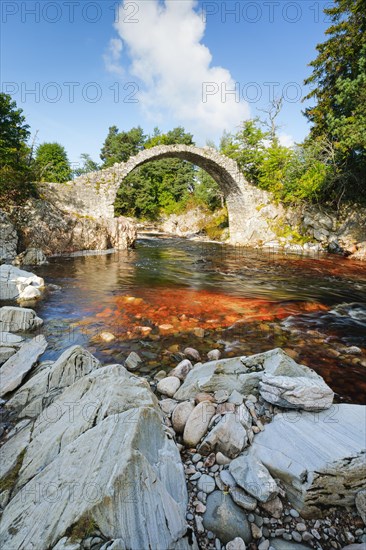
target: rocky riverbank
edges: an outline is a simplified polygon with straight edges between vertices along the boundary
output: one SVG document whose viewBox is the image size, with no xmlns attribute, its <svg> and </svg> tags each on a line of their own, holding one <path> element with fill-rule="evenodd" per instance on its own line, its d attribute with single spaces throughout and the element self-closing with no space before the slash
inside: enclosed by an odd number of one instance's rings
<svg viewBox="0 0 366 550">
<path fill-rule="evenodd" d="M 247 357 L 221 358 L 218 349 L 207 349 L 207 359 L 192 348 L 178 350 L 180 358 L 170 372 L 160 371 L 154 376 L 138 376 L 141 358 L 133 351 L 122 364 L 104 365 L 79 345 L 69 348 L 54 361 L 41 361 L 47 342 L 41 333 L 42 322 L 32 309 L 7 306 L 0 309 L 0 377 L 3 412 L 0 471 L 0 540 L 3 548 L 72 550 L 185 549 L 231 550 L 362 549 L 366 544 L 365 441 L 365 406 L 333 403 L 333 390 L 313 370 L 297 363 L 279 348 Z"/>
<path fill-rule="evenodd" d="M 110 249 L 123 250 L 134 245 L 136 238 L 136 228 L 132 221 L 122 217 L 111 219 L 94 218 L 64 212 L 50 202 L 40 199 L 33 199 L 28 201 L 23 206 L 15 207 L 8 213 L 0 211 L 0 263 L 12 261 L 19 265 L 37 265 L 45 261 L 45 257 L 87 250 L 105 250 Z"/>
<path fill-rule="evenodd" d="M 240 244 L 260 248 L 268 248 L 303 254 L 316 254 L 320 252 L 330 252 L 358 260 L 366 261 L 366 209 L 356 205 L 343 206 L 337 211 L 330 208 L 321 208 L 317 206 L 304 206 L 285 208 L 281 205 L 257 205 L 272 230 L 272 237 L 268 241 L 268 231 L 262 234 L 260 226 L 253 225 L 251 242 Z M 155 225 L 156 230 L 181 237 L 195 237 L 203 239 L 212 239 L 224 242 L 229 240 L 229 229 L 220 224 L 222 217 L 222 212 L 211 213 L 196 207 L 188 212 L 177 215 L 175 214 L 165 217 Z"/>
</svg>

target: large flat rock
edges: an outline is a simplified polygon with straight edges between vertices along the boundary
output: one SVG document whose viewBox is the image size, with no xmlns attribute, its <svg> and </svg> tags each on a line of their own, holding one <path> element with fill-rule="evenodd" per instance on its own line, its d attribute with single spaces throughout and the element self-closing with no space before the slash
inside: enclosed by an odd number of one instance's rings
<svg viewBox="0 0 366 550">
<path fill-rule="evenodd" d="M 24 343 L 21 348 L 4 363 L 0 369 L 0 395 L 1 397 L 15 390 L 21 383 L 24 378 L 47 348 L 47 342 L 43 335 L 40 335 L 27 342 Z"/>
<path fill-rule="evenodd" d="M 185 519 L 187 496 L 183 468 L 177 446 L 165 435 L 159 413 L 151 407 L 141 407 L 137 411 L 132 422 L 130 411 L 109 416 L 65 446 L 53 461 L 27 483 L 10 501 L 3 514 L 0 530 L 0 547 L 21 550 L 46 550 L 53 547 L 69 528 L 88 514 L 108 539 L 122 539 L 125 548 L 132 550 L 170 548 L 178 547 L 183 550 L 190 547 L 186 537 L 187 527 Z"/>
<path fill-rule="evenodd" d="M 68 445 L 83 433 L 110 415 L 130 411 L 129 422 L 134 423 L 138 408 L 144 406 L 158 407 L 158 400 L 151 391 L 148 383 L 144 379 L 131 375 L 122 365 L 114 365 L 98 369 L 83 377 L 62 392 L 37 418 L 33 426 L 31 441 L 27 447 L 17 484 L 18 488 L 24 486 L 37 472 L 42 470 Z"/>
<path fill-rule="evenodd" d="M 353 506 L 355 502 L 355 495 L 363 487 L 366 476 L 366 406 L 342 404 L 332 406 L 329 410 L 316 413 L 297 411 L 277 415 L 271 423 L 265 426 L 265 430 L 257 435 L 248 453 L 261 460 L 274 477 L 278 477 L 283 481 L 289 499 L 297 510 L 305 517 L 318 516 L 333 506 Z"/>
</svg>

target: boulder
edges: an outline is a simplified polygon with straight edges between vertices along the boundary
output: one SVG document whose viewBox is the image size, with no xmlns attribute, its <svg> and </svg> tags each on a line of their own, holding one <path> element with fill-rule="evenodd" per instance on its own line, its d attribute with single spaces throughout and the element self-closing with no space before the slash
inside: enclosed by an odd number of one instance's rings
<svg viewBox="0 0 366 550">
<path fill-rule="evenodd" d="M 185 518 L 187 498 L 183 468 L 176 445 L 166 437 L 159 414 L 151 407 L 139 407 L 131 423 L 131 411 L 110 415 L 63 447 L 54 459 L 13 496 L 3 513 L 0 531 L 0 546 L 6 548 L 46 550 L 53 547 L 73 526 L 82 525 L 83 519 L 87 517 L 95 524 L 107 539 L 122 539 L 125 548 L 131 549 L 176 547 L 185 550 L 190 547 L 186 534 L 187 528 Z"/>
<path fill-rule="evenodd" d="M 0 327 L 0 349 L 3 347 L 15 347 L 13 348 L 19 347 L 24 340 L 25 339 L 21 336 L 16 334 L 13 334 L 4 330 L 2 330 L 2 324 Z M 1 313 L 2 309 L 0 309 L 0 315 L 1 317 Z"/>
<path fill-rule="evenodd" d="M 366 435 L 365 415 L 366 406 L 342 404 L 333 405 L 331 409 L 316 414 L 302 411 L 287 412 L 275 416 L 271 424 L 266 425 L 264 431 L 256 435 L 252 446 L 248 452 L 253 460 L 260 460 L 273 475 L 282 480 L 288 497 L 293 506 L 305 517 L 320 516 L 333 506 L 354 506 L 356 493 L 363 487 L 366 474 L 365 447 Z"/>
<path fill-rule="evenodd" d="M 33 367 L 47 347 L 47 343 L 43 335 L 41 335 L 23 344 L 22 347 L 3 364 L 0 369 L 0 397 L 2 397 L 8 393 L 14 391 L 19 386 L 26 375 Z"/>
<path fill-rule="evenodd" d="M 254 453 L 250 453 L 247 451 L 231 462 L 229 466 L 229 470 L 232 475 L 239 486 L 243 488 L 248 493 L 261 502 L 266 502 L 276 497 L 279 491 L 277 484 L 270 474 L 267 468 L 255 457 Z"/>
<path fill-rule="evenodd" d="M 239 421 L 235 414 L 225 414 L 221 419 L 205 438 L 199 447 L 197 451 L 204 455 L 208 455 L 212 452 L 221 452 L 226 456 L 230 458 L 235 458 L 240 453 L 247 443 L 247 435 L 245 429 Z"/>
<path fill-rule="evenodd" d="M 10 220 L 6 213 L 0 210 L 0 234 L 1 238 L 0 243 L 0 263 L 12 260 L 15 258 L 17 254 L 18 236 L 14 226 Z"/>
<path fill-rule="evenodd" d="M 113 365 L 95 370 L 79 379 L 73 384 L 65 389 L 60 396 L 41 412 L 34 423 L 31 440 L 27 447 L 17 482 L 17 489 L 21 488 L 40 471 L 53 461 L 64 448 L 73 442 L 82 434 L 109 416 L 129 411 L 129 416 L 125 416 L 126 430 L 129 423 L 134 423 L 139 407 L 157 407 L 157 401 L 148 384 L 144 379 L 133 376 L 122 365 Z"/>
<path fill-rule="evenodd" d="M 25 332 L 34 330 L 42 325 L 43 321 L 37 316 L 35 311 L 31 309 L 11 306 L 5 306 L 0 309 L 0 331 L 3 332 L 9 331 L 16 332 L 23 331 Z"/>
<path fill-rule="evenodd" d="M 180 379 L 175 376 L 168 376 L 160 381 L 157 385 L 157 389 L 161 394 L 166 395 L 169 397 L 173 397 L 180 385 Z"/>
<path fill-rule="evenodd" d="M 196 366 L 189 373 L 175 396 L 179 400 L 187 400 L 202 392 L 214 393 L 219 390 L 226 390 L 230 395 L 235 390 L 244 396 L 252 393 L 256 393 L 264 371 L 268 374 L 279 376 L 304 376 L 317 378 L 318 376 L 315 372 L 307 367 L 298 364 L 281 349 L 277 348 L 266 352 L 247 357 L 245 356 L 212 361 Z"/>
<path fill-rule="evenodd" d="M 44 280 L 34 274 L 17 268 L 11 265 L 4 264 L 0 266 L 0 300 L 10 300 L 15 299 L 22 300 L 25 295 L 24 292 L 29 287 L 33 287 L 38 291 L 44 287 Z"/>
<path fill-rule="evenodd" d="M 39 265 L 43 265 L 47 263 L 47 259 L 44 253 L 41 249 L 29 247 L 23 252 L 18 255 L 13 262 L 13 265 L 23 265 L 28 266 Z"/>
<path fill-rule="evenodd" d="M 211 531 L 219 538 L 221 542 L 225 544 L 237 537 L 242 538 L 247 544 L 252 540 L 250 526 L 243 509 L 236 505 L 231 498 L 230 495 L 220 491 L 215 491 L 208 496 L 206 506 L 206 510 L 203 517 L 203 524 L 206 529 Z"/>
<path fill-rule="evenodd" d="M 334 393 L 321 377 L 303 377 L 276 376 L 265 374 L 264 375 L 259 385 L 259 390 L 261 395 L 266 401 L 283 408 L 301 409 L 309 411 L 315 411 L 327 409 L 332 405 Z"/>
<path fill-rule="evenodd" d="M 204 401 L 195 406 L 186 422 L 183 435 L 184 444 L 188 447 L 195 447 L 206 432 L 211 419 L 215 413 L 215 405 L 208 401 Z"/>
<path fill-rule="evenodd" d="M 234 502 L 239 506 L 244 509 L 248 511 L 254 511 L 257 506 L 257 500 L 253 497 L 247 494 L 242 488 L 234 486 L 229 488 L 229 492 Z"/>
<path fill-rule="evenodd" d="M 100 367 L 100 362 L 91 354 L 87 350 L 77 345 L 65 350 L 55 362 L 47 366 L 25 383 L 6 404 L 6 407 L 17 412 L 20 418 L 25 417 L 34 418 L 40 414 L 42 410 L 52 402 L 60 393 L 65 387 L 69 386 L 83 376 Z"/>
<path fill-rule="evenodd" d="M 186 424 L 188 419 L 194 408 L 194 404 L 190 401 L 186 401 L 178 404 L 175 408 L 172 415 L 172 425 L 176 433 L 183 433 Z"/>
</svg>

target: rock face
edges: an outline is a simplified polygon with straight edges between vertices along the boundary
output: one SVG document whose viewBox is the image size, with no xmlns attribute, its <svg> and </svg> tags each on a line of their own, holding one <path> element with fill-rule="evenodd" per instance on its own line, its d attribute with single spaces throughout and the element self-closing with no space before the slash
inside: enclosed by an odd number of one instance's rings
<svg viewBox="0 0 366 550">
<path fill-rule="evenodd" d="M 5 510 L 2 519 L 0 542 L 4 548 L 12 546 L 22 550 L 33 548 L 44 550 L 55 544 L 65 531 L 88 513 L 94 520 L 103 534 L 109 538 L 122 538 L 126 548 L 168 548 L 183 538 L 186 532 L 185 511 L 187 500 L 183 470 L 177 448 L 165 435 L 157 411 L 142 406 L 136 413 L 134 422 L 129 422 L 131 411 L 108 417 L 66 446 L 53 461 L 12 498 Z M 45 490 L 48 498 L 38 493 Z M 50 499 L 52 499 L 52 514 L 50 514 Z M 73 496 L 70 500 L 70 488 Z M 181 548 L 188 548 L 188 543 Z M 44 521 L 46 515 L 49 521 Z"/>
<path fill-rule="evenodd" d="M 206 529 L 212 531 L 223 543 L 227 543 L 236 537 L 240 537 L 248 544 L 251 540 L 251 535 L 250 526 L 242 509 L 234 503 L 230 496 L 220 491 L 215 491 L 207 497 L 207 508 L 203 518 L 203 523 Z"/>
<path fill-rule="evenodd" d="M 8 216 L 4 212 L 0 210 L 0 263 L 1 263 L 13 260 L 17 254 L 18 236 L 16 231 Z"/>
<path fill-rule="evenodd" d="M 43 321 L 36 314 L 34 310 L 28 308 L 24 308 L 9 306 L 0 307 L 0 331 L 5 333 L 8 332 L 23 332 L 32 331 L 43 325 Z"/>
<path fill-rule="evenodd" d="M 21 270 L 11 265 L 4 264 L 0 266 L 0 300 L 8 300 L 17 299 L 19 300 L 26 299 L 27 295 L 27 289 L 31 288 L 35 294 L 36 297 L 40 296 L 40 291 L 44 286 L 44 280 L 29 272 Z"/>
<path fill-rule="evenodd" d="M 13 262 L 13 265 L 42 265 L 47 263 L 47 259 L 42 250 L 35 248 L 29 248 L 18 255 Z"/>
<path fill-rule="evenodd" d="M 21 247 L 25 249 L 30 247 L 42 250 L 47 256 L 84 250 L 104 250 L 113 248 L 121 250 L 133 245 L 136 238 L 136 229 L 132 222 L 123 217 L 106 219 L 93 217 L 98 206 L 98 200 L 94 205 L 94 213 L 90 211 L 89 215 L 80 215 L 76 200 L 73 212 L 68 213 L 57 207 L 50 196 L 50 201 L 31 199 L 22 207 L 18 208 L 12 212 L 12 220 L 19 234 Z M 61 191 L 64 185 L 56 184 Z"/>
<path fill-rule="evenodd" d="M 354 506 L 356 493 L 362 488 L 366 474 L 365 447 L 366 436 L 365 429 L 365 410 L 363 406 L 342 404 L 333 406 L 330 410 L 317 413 L 316 415 L 306 412 L 286 413 L 276 416 L 271 424 L 266 425 L 265 430 L 257 435 L 249 452 L 250 456 L 258 458 L 274 476 L 280 478 L 284 483 L 288 497 L 297 510 L 305 517 L 321 514 L 332 506 Z"/>
<path fill-rule="evenodd" d="M 15 390 L 21 383 L 23 379 L 40 357 L 47 347 L 47 343 L 44 337 L 41 335 L 23 344 L 19 351 L 13 355 L 4 363 L 0 369 L 0 395 L 1 397 Z"/>
<path fill-rule="evenodd" d="M 187 400 L 201 392 L 215 392 L 219 390 L 226 390 L 230 394 L 235 390 L 240 393 L 246 395 L 257 392 L 259 384 L 263 376 L 263 371 L 270 375 L 277 376 L 300 376 L 320 378 L 312 369 L 298 364 L 280 349 L 276 348 L 267 352 L 258 354 L 248 357 L 239 357 L 208 362 L 201 365 L 197 365 L 188 374 L 184 382 L 175 395 L 175 399 L 182 400 Z"/>
<path fill-rule="evenodd" d="M 40 414 L 44 408 L 50 404 L 61 392 L 65 387 L 69 386 L 85 375 L 100 367 L 100 362 L 86 350 L 80 346 L 73 346 L 67 350 L 52 364 L 43 369 L 22 386 L 10 400 L 6 403 L 6 407 L 17 412 L 20 418 L 25 417 L 34 418 Z"/>
<path fill-rule="evenodd" d="M 259 386 L 261 396 L 267 401 L 280 407 L 296 409 L 303 409 L 309 411 L 314 411 L 327 409 L 332 405 L 334 393 L 320 376 L 316 377 L 300 377 L 278 376 L 273 376 L 265 374 L 262 379 Z"/>
</svg>

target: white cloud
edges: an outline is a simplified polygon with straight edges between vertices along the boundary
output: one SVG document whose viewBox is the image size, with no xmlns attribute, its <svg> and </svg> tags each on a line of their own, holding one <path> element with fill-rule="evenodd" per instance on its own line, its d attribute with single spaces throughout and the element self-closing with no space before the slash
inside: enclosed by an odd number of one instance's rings
<svg viewBox="0 0 366 550">
<path fill-rule="evenodd" d="M 279 141 L 282 146 L 289 147 L 293 147 L 295 143 L 293 136 L 289 135 L 291 134 L 284 133 L 280 133 L 278 137 Z"/>
<path fill-rule="evenodd" d="M 121 56 L 123 48 L 123 41 L 117 38 L 112 38 L 110 41 L 106 52 L 103 56 L 104 61 L 107 71 L 117 75 L 122 76 L 124 72 L 122 67 L 120 63 Z"/>
<path fill-rule="evenodd" d="M 128 52 L 130 60 L 130 73 L 139 80 L 140 87 L 139 100 L 146 115 L 156 122 L 169 118 L 176 124 L 181 124 L 191 131 L 203 142 L 208 138 L 218 138 L 224 129 L 231 130 L 250 115 L 248 105 L 231 94 L 224 92 L 235 89 L 235 81 L 227 69 L 212 64 L 212 56 L 209 50 L 202 42 L 205 30 L 205 23 L 202 14 L 196 11 L 196 0 L 134 0 L 135 12 L 133 16 L 128 15 L 132 3 L 128 0 L 123 0 L 119 10 L 119 16 L 115 26 Z M 203 97 L 207 89 L 210 93 Z"/>
</svg>

